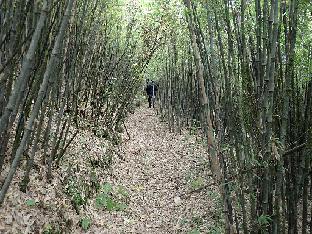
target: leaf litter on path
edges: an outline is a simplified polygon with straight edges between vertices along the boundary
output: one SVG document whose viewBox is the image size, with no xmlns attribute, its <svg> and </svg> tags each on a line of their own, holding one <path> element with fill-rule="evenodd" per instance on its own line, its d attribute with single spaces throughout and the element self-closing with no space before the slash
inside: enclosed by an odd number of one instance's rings
<svg viewBox="0 0 312 234">
<path fill-rule="evenodd" d="M 126 125 L 131 136 L 131 140 L 123 142 L 121 147 L 124 155 L 124 160 L 116 159 L 113 166 L 113 178 L 112 183 L 117 184 L 121 184 L 130 190 L 130 203 L 127 211 L 116 214 L 107 213 L 103 214 L 106 221 L 110 223 L 103 233 L 153 233 L 157 234 L 166 233 L 187 233 L 196 228 L 204 233 L 208 233 L 210 228 L 215 225 L 211 220 L 217 210 L 215 199 L 210 199 L 204 191 L 200 193 L 194 194 L 183 200 L 181 195 L 187 193 L 191 190 L 188 179 L 188 174 L 196 174 L 200 173 L 205 179 L 207 184 L 211 183 L 212 179 L 208 176 L 209 172 L 208 168 L 203 172 L 196 172 L 196 166 L 204 160 L 208 161 L 204 147 L 196 141 L 196 136 L 191 136 L 185 131 L 181 135 L 177 133 L 169 133 L 165 124 L 160 121 L 154 110 L 141 107 L 132 115 L 127 120 Z M 202 224 L 197 224 L 193 222 L 197 218 L 201 219 Z M 210 186 L 210 190 L 216 192 L 216 188 Z"/>
<path fill-rule="evenodd" d="M 68 233 L 99 233 L 116 234 L 129 233 L 146 234 L 191 233 L 194 229 L 200 233 L 207 233 L 221 223 L 217 219 L 221 219 L 217 189 L 213 186 L 188 196 L 182 196 L 194 190 L 193 185 L 197 181 L 206 184 L 212 183 L 209 170 L 206 164 L 208 157 L 203 145 L 198 142 L 196 136 L 191 135 L 185 130 L 181 134 L 169 132 L 165 123 L 161 122 L 153 109 L 139 107 L 136 112 L 128 117 L 126 124 L 131 139 L 124 132 L 123 141 L 118 150 L 119 157 L 115 154 L 113 158 L 113 163 L 110 169 L 92 168 L 88 162 L 87 158 L 98 157 L 107 153 L 109 146 L 106 140 L 94 136 L 91 132 L 86 130 L 79 133 L 67 152 L 61 168 L 53 171 L 54 177 L 52 184 L 48 184 L 44 178 L 44 169 L 37 171 L 33 170 L 29 191 L 25 194 L 19 191 L 18 183 L 24 173 L 19 170 L 2 208 L 0 216 L 0 233 L 42 233 L 47 226 L 56 223 L 64 226 L 69 225 Z M 93 171 L 101 184 L 109 183 L 128 199 L 127 204 L 121 211 L 98 209 L 95 203 L 95 195 L 82 207 L 79 216 L 74 210 L 68 197 L 64 192 L 64 180 L 68 175 L 68 168 L 75 168 L 74 173 L 76 177 L 85 178 Z M 83 225 L 87 230 L 83 230 L 80 224 L 89 219 L 88 229 Z"/>
</svg>

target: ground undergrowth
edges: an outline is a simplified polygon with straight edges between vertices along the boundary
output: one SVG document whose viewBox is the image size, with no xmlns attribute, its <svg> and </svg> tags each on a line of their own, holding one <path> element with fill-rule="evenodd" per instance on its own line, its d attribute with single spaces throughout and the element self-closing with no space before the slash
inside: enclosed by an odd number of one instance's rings
<svg viewBox="0 0 312 234">
<path fill-rule="evenodd" d="M 196 136 L 188 131 L 183 131 L 181 135 L 177 133 L 169 133 L 165 123 L 160 122 L 154 110 L 139 107 L 135 113 L 130 115 L 125 125 L 128 132 L 122 133 L 121 144 L 116 144 L 102 137 L 96 136 L 92 130 L 81 130 L 64 156 L 59 168 L 53 168 L 53 180 L 49 184 L 45 178 L 45 170 L 38 161 L 32 173 L 28 191 L 24 193 L 19 190 L 19 182 L 22 175 L 22 170 L 18 172 L 8 194 L 0 215 L 0 233 L 138 233 L 222 233 L 222 222 L 221 201 L 216 189 L 213 184 L 209 169 L 209 163 L 203 145 Z"/>
</svg>

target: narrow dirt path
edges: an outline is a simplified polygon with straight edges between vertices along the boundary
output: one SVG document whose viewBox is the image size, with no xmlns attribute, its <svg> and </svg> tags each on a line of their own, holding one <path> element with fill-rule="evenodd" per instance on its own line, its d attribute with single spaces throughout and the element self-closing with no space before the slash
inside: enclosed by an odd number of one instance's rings
<svg viewBox="0 0 312 234">
<path fill-rule="evenodd" d="M 70 230 L 66 233 L 111 234 L 133 233 L 138 234 L 160 234 L 183 233 L 191 234 L 206 233 L 222 233 L 222 231 L 213 231 L 219 226 L 222 219 L 219 197 L 213 186 L 195 193 L 190 192 L 212 182 L 209 173 L 208 159 L 202 143 L 186 131 L 181 134 L 169 133 L 165 123 L 161 123 L 154 110 L 142 107 L 129 117 L 126 124 L 132 139 L 128 140 L 125 132 L 120 148 L 120 156 L 115 155 L 110 169 L 103 167 L 93 168 L 90 159 L 106 158 L 108 149 L 107 140 L 97 137 L 88 129 L 80 131 L 65 155 L 60 168 L 53 168 L 53 181 L 49 184 L 45 179 L 45 167 L 41 167 L 39 151 L 36 160 L 37 167 L 32 172 L 28 193 L 22 193 L 19 189 L 19 183 L 23 177 L 23 169 L 19 170 L 8 193 L 8 195 L 0 213 L 0 233 L 42 233 L 48 230 Z M 115 188 L 122 187 L 126 189 L 128 194 L 127 208 L 122 211 L 110 211 L 96 206 L 97 192 L 88 198 L 86 204 L 80 207 L 79 215 L 73 208 L 74 195 L 86 197 L 86 189 L 91 186 L 92 173 L 96 173 L 100 186 L 109 183 Z M 87 231 L 83 231 L 79 221 L 88 216 L 92 222 Z"/>
<path fill-rule="evenodd" d="M 164 123 L 161 123 L 154 110 L 145 108 L 141 108 L 128 118 L 126 125 L 131 136 L 130 140 L 124 142 L 121 147 L 121 153 L 124 159 L 117 158 L 114 164 L 112 173 L 111 182 L 116 185 L 121 185 L 127 188 L 130 194 L 130 204 L 126 211 L 109 213 L 108 211 L 98 215 L 103 219 L 107 221 L 105 229 L 101 228 L 101 233 L 188 233 L 194 230 L 200 230 L 206 233 L 214 224 L 211 223 L 215 208 L 216 196 L 212 187 L 209 194 L 205 191 L 186 196 L 182 194 L 188 194 L 193 189 L 207 183 L 211 183 L 207 174 L 207 160 L 203 146 L 199 143 L 195 137 L 190 135 L 186 131 L 182 134 L 169 133 Z"/>
</svg>

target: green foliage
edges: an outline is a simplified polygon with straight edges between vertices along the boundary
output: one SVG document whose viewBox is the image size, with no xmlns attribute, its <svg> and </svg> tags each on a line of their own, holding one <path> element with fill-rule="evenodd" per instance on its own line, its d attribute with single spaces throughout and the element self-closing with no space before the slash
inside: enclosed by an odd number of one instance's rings
<svg viewBox="0 0 312 234">
<path fill-rule="evenodd" d="M 65 194 L 66 194 L 70 197 L 71 201 L 72 204 L 77 213 L 79 213 L 80 208 L 82 205 L 86 204 L 88 199 L 90 195 L 90 191 L 92 190 L 92 182 L 86 182 L 83 178 L 79 178 L 71 177 L 68 181 L 68 182 L 65 186 Z M 90 179 L 92 180 L 92 175 Z"/>
<path fill-rule="evenodd" d="M 265 228 L 269 226 L 272 221 L 272 218 L 268 215 L 266 215 L 262 214 L 262 215 L 258 217 L 258 223 L 260 230 L 264 230 Z"/>
<path fill-rule="evenodd" d="M 117 186 L 117 188 L 115 192 L 113 186 L 109 183 L 104 183 L 101 189 L 101 193 L 97 195 L 95 202 L 97 208 L 103 208 L 109 211 L 122 211 L 124 210 L 129 206 L 125 203 L 127 196 L 128 198 L 128 194 L 125 188 L 121 186 Z M 117 195 L 121 195 L 122 197 L 121 198 Z"/>
<path fill-rule="evenodd" d="M 89 229 L 92 223 L 91 219 L 88 217 L 84 217 L 86 218 L 83 218 L 80 220 L 80 224 L 83 230 L 86 231 Z"/>
<path fill-rule="evenodd" d="M 99 208 L 103 208 L 109 211 L 122 211 L 126 209 L 127 207 L 127 205 L 121 202 L 119 202 L 115 201 L 113 197 L 110 195 L 106 195 L 108 194 L 100 193 L 96 198 L 96 207 Z"/>
<path fill-rule="evenodd" d="M 202 217 L 196 216 L 194 218 L 193 216 L 191 222 L 193 223 L 198 227 L 202 225 L 203 225 L 204 222 Z"/>
<path fill-rule="evenodd" d="M 61 234 L 62 232 L 59 227 L 58 227 L 54 225 L 49 224 L 45 224 L 43 230 L 43 234 Z"/>
<path fill-rule="evenodd" d="M 33 199 L 30 199 L 26 200 L 26 205 L 30 207 L 32 207 L 36 205 L 36 201 Z"/>
<path fill-rule="evenodd" d="M 85 204 L 85 200 L 82 195 L 79 191 L 73 191 L 72 194 L 72 200 L 75 204 L 76 206 L 80 206 L 84 204 Z"/>
<path fill-rule="evenodd" d="M 221 229 L 223 228 L 217 227 L 213 227 L 209 232 L 209 234 L 223 234 L 224 232 L 225 231 Z"/>
<path fill-rule="evenodd" d="M 113 188 L 111 184 L 109 183 L 104 183 L 102 187 L 101 186 L 101 190 L 104 194 L 108 194 L 111 193 Z"/>
<path fill-rule="evenodd" d="M 194 190 L 201 188 L 203 185 L 204 187 L 205 182 L 203 178 L 201 177 L 197 177 L 190 181 L 190 185 L 193 190 Z"/>
<path fill-rule="evenodd" d="M 96 197 L 96 201 L 95 202 L 97 203 L 95 203 L 97 207 L 98 208 L 102 207 L 106 207 L 107 205 L 107 200 L 109 197 L 109 196 L 103 193 L 102 193 Z"/>
<path fill-rule="evenodd" d="M 190 234 L 200 234 L 200 231 L 198 229 L 194 229 L 189 232 L 187 233 Z"/>
</svg>

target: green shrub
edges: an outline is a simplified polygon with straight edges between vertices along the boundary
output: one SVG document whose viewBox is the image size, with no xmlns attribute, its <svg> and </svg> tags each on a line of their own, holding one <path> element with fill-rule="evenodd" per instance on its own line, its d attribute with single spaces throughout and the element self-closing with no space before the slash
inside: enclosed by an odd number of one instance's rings
<svg viewBox="0 0 312 234">
<path fill-rule="evenodd" d="M 90 218 L 88 217 L 84 217 L 86 218 L 82 218 L 80 221 L 80 225 L 84 231 L 87 231 L 90 227 L 92 223 Z"/>
</svg>

